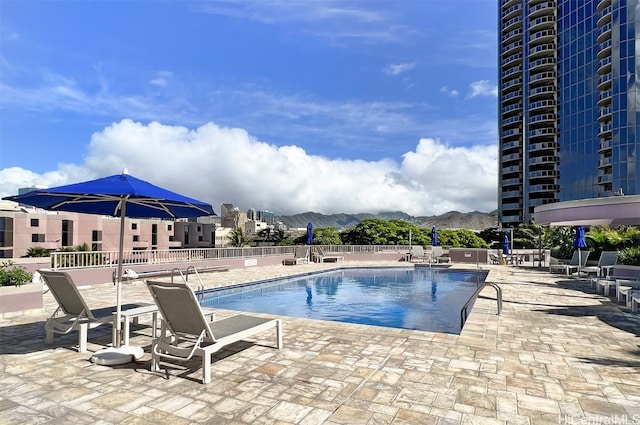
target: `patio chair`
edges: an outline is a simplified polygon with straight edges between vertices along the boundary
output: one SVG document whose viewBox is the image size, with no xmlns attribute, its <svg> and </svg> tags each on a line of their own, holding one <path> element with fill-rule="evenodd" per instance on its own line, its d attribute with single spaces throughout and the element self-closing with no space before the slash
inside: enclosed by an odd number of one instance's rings
<svg viewBox="0 0 640 425">
<path fill-rule="evenodd" d="M 308 246 L 305 245 L 295 246 L 294 253 L 294 257 L 290 259 L 283 260 L 283 265 L 297 265 L 301 263 L 309 263 L 309 251 Z"/>
<path fill-rule="evenodd" d="M 603 251 L 600 256 L 600 257 L 596 266 L 590 266 L 582 267 L 580 271 L 588 274 L 594 274 L 598 277 L 605 277 L 608 273 L 611 268 L 616 265 L 618 252 L 616 251 Z"/>
<path fill-rule="evenodd" d="M 211 382 L 211 367 L 212 355 L 227 345 L 240 341 L 246 338 L 273 328 L 276 330 L 276 345 L 278 349 L 282 349 L 282 324 L 280 319 L 273 319 L 246 315 L 242 314 L 211 322 L 206 319 L 194 293 L 187 283 L 178 283 L 147 281 L 147 285 L 164 319 L 160 338 L 153 339 L 152 346 L 152 352 L 151 371 L 158 371 L 160 359 L 183 361 L 189 360 L 194 356 L 202 357 L 202 380 L 204 384 Z"/>
<path fill-rule="evenodd" d="M 432 261 L 436 263 L 451 263 L 451 259 L 449 255 L 445 255 L 444 252 L 443 248 L 440 246 L 433 246 L 432 249 Z"/>
<path fill-rule="evenodd" d="M 563 273 L 568 275 L 585 267 L 589 256 L 589 251 L 581 251 L 575 250 L 571 259 L 569 263 L 567 264 L 560 263 L 556 264 L 550 264 L 549 269 L 549 273 Z"/>
<path fill-rule="evenodd" d="M 344 261 L 344 256 L 338 255 L 326 255 L 322 249 L 322 248 L 318 246 L 314 246 L 313 249 L 315 251 L 314 256 L 314 260 L 321 263 L 326 262 L 335 262 Z"/>
<path fill-rule="evenodd" d="M 87 351 L 88 330 L 106 323 L 113 323 L 113 313 L 117 310 L 115 306 L 98 309 L 90 309 L 69 274 L 65 272 L 40 269 L 39 272 L 59 306 L 45 323 L 45 343 L 52 344 L 55 334 L 67 334 L 73 331 L 79 331 L 78 344 L 78 351 L 83 352 Z M 122 310 L 140 307 L 147 304 L 126 304 L 121 306 Z"/>
</svg>

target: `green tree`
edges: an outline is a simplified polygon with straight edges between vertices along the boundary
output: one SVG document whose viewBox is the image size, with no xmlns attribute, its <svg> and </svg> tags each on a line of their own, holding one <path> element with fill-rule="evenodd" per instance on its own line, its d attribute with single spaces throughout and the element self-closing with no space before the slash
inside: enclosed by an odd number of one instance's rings
<svg viewBox="0 0 640 425">
<path fill-rule="evenodd" d="M 438 239 L 439 245 L 451 247 L 476 248 L 489 248 L 489 244 L 476 233 L 474 231 L 466 229 L 440 229 L 438 232 Z"/>
<path fill-rule="evenodd" d="M 363 220 L 355 227 L 342 233 L 342 239 L 345 244 L 362 245 L 408 245 L 410 236 L 412 245 L 425 245 L 430 243 L 430 236 L 428 237 L 424 230 L 403 220 L 396 219 L 386 220 L 376 218 Z"/>
<path fill-rule="evenodd" d="M 238 227 L 232 230 L 229 235 L 228 238 L 230 246 L 235 247 L 243 247 L 248 245 L 250 241 L 246 236 L 242 229 Z"/>
<path fill-rule="evenodd" d="M 326 228 L 320 228 L 314 229 L 313 245 L 341 245 L 340 233 L 333 227 L 328 227 Z"/>
</svg>

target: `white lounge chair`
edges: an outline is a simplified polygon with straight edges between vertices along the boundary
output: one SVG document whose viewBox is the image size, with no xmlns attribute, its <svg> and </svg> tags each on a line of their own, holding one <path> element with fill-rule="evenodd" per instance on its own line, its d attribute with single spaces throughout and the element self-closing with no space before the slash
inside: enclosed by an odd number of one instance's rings
<svg viewBox="0 0 640 425">
<path fill-rule="evenodd" d="M 600 256 L 600 257 L 596 266 L 586 266 L 581 268 L 581 272 L 588 274 L 594 274 L 598 277 L 605 277 L 610 269 L 611 268 L 616 265 L 617 261 L 618 251 L 603 251 Z"/>
<path fill-rule="evenodd" d="M 589 250 L 581 251 L 575 250 L 571 259 L 568 264 L 550 264 L 549 269 L 549 273 L 563 273 L 567 275 L 571 275 L 575 271 L 577 272 L 585 267 L 588 260 L 589 254 Z"/>
<path fill-rule="evenodd" d="M 192 289 L 185 283 L 177 283 L 146 281 L 147 285 L 164 319 L 162 335 L 152 341 L 152 354 L 151 371 L 159 370 L 160 359 L 184 361 L 188 360 L 195 356 L 202 357 L 202 380 L 204 384 L 211 382 L 211 365 L 212 355 L 225 346 L 270 329 L 275 328 L 276 332 L 276 345 L 278 349 L 282 349 L 282 324 L 280 319 L 274 319 L 245 315 L 238 315 L 212 322 L 207 321 Z"/>
<path fill-rule="evenodd" d="M 444 252 L 443 248 L 440 246 L 433 246 L 431 250 L 432 252 L 432 261 L 436 263 L 451 263 L 451 259 L 449 255 L 445 255 Z"/>
<path fill-rule="evenodd" d="M 412 246 L 410 251 L 409 256 L 411 262 L 427 262 L 431 260 L 431 255 L 426 252 L 422 246 Z"/>
<path fill-rule="evenodd" d="M 57 302 L 59 306 L 45 323 L 45 343 L 52 344 L 55 334 L 67 334 L 73 331 L 79 331 L 78 352 L 85 352 L 87 348 L 88 330 L 106 323 L 113 323 L 113 314 L 116 309 L 116 306 L 98 309 L 90 309 L 83 298 L 69 274 L 65 272 L 46 270 L 41 269 L 39 272 Z M 122 310 L 141 307 L 149 304 L 126 304 L 121 306 Z"/>
<path fill-rule="evenodd" d="M 305 245 L 295 246 L 294 253 L 294 257 L 290 259 L 283 260 L 283 265 L 297 265 L 303 263 L 309 263 L 309 247 Z"/>
<path fill-rule="evenodd" d="M 326 255 L 322 249 L 322 248 L 318 246 L 314 246 L 313 248 L 314 254 L 314 260 L 321 263 L 326 262 L 335 262 L 344 261 L 344 256 L 338 255 Z"/>
</svg>

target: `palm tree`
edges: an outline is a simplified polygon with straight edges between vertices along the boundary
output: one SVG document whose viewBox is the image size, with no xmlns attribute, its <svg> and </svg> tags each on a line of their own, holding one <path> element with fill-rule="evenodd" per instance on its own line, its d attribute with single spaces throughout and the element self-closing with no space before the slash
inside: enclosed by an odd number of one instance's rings
<svg viewBox="0 0 640 425">
<path fill-rule="evenodd" d="M 47 249 L 43 247 L 39 246 L 35 246 L 28 249 L 26 255 L 28 257 L 49 257 L 51 252 Z"/>
<path fill-rule="evenodd" d="M 229 245 L 233 247 L 243 247 L 248 245 L 250 241 L 246 236 L 241 228 L 238 227 L 231 231 L 228 237 Z"/>
</svg>

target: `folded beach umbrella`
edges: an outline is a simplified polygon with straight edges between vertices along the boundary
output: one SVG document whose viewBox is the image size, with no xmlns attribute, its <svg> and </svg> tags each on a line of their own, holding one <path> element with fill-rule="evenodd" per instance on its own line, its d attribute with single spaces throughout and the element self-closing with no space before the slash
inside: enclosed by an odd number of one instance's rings
<svg viewBox="0 0 640 425">
<path fill-rule="evenodd" d="M 310 221 L 307 226 L 307 245 L 312 245 L 313 243 L 313 225 Z"/>
<path fill-rule="evenodd" d="M 433 246 L 437 246 L 438 244 L 438 230 L 436 226 L 433 226 L 431 230 L 431 245 Z"/>
<path fill-rule="evenodd" d="M 504 255 L 509 255 L 510 253 L 510 243 L 509 239 L 507 235 L 504 235 L 502 246 L 502 251 Z"/>
<path fill-rule="evenodd" d="M 120 174 L 84 182 L 32 191 L 19 195 L 4 197 L 3 199 L 18 202 L 53 211 L 61 211 L 121 217 L 116 289 L 116 306 L 117 310 L 116 339 L 113 343 L 115 348 L 120 348 L 121 304 L 121 287 L 125 221 L 125 217 L 136 218 L 161 218 L 172 219 L 216 215 L 211 205 L 164 189 L 129 175 L 126 169 Z"/>
<path fill-rule="evenodd" d="M 575 237 L 573 245 L 578 251 L 578 277 L 580 274 L 580 270 L 582 263 L 581 253 L 581 249 L 587 248 L 585 237 L 585 230 L 584 226 L 575 226 Z"/>
</svg>

